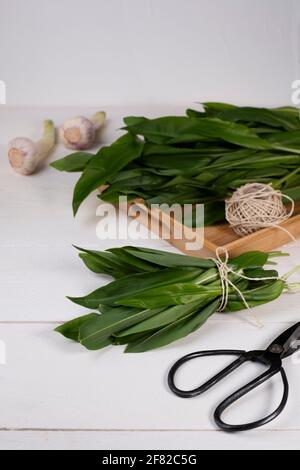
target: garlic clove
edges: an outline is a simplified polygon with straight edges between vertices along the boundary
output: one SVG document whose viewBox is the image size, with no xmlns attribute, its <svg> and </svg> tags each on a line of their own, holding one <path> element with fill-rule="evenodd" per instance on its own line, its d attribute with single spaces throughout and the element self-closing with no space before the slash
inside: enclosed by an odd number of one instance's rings
<svg viewBox="0 0 300 470">
<path fill-rule="evenodd" d="M 34 171 L 36 164 L 36 158 L 37 154 L 36 147 L 35 143 L 31 140 L 27 138 L 20 137 L 12 140 L 9 144 L 9 149 L 8 153 L 9 161 L 14 170 L 19 173 L 25 175 L 29 175 Z"/>
<path fill-rule="evenodd" d="M 83 116 L 79 116 L 65 121 L 60 128 L 59 131 L 60 140 L 69 148 L 75 150 L 85 150 L 92 147 L 94 145 L 96 137 L 96 133 L 103 125 L 105 121 L 105 116 L 106 116 L 104 112 L 98 112 L 89 120 Z"/>
<path fill-rule="evenodd" d="M 34 142 L 30 139 L 25 137 L 19 137 L 14 139 L 9 143 L 8 150 L 8 156 L 10 164 L 15 171 L 23 175 L 31 175 L 46 158 L 55 145 L 55 127 L 53 121 L 49 120 L 45 120 L 43 126 L 43 136 L 38 142 Z"/>
<path fill-rule="evenodd" d="M 66 121 L 64 123 L 60 128 L 59 134 L 62 141 L 67 147 L 76 150 L 84 150 L 92 146 L 94 142 L 95 138 L 95 127 L 93 123 L 88 119 L 82 116 L 77 117 L 73 118 Z"/>
</svg>

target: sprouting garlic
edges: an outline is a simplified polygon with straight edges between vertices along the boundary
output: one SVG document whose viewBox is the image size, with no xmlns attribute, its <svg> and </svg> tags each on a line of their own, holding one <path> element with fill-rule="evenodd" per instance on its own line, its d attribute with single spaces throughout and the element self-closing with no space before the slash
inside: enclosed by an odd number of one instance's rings
<svg viewBox="0 0 300 470">
<path fill-rule="evenodd" d="M 69 148 L 75 150 L 84 150 L 92 147 L 95 141 L 97 131 L 102 127 L 105 121 L 106 116 L 105 112 L 98 112 L 93 115 L 91 119 L 88 119 L 82 116 L 80 116 L 70 119 L 66 120 L 60 128 L 59 133 L 61 141 Z"/>
<path fill-rule="evenodd" d="M 47 157 L 55 145 L 55 127 L 53 121 L 47 119 L 43 124 L 44 129 L 42 138 L 37 142 L 33 142 L 30 138 L 21 137 L 13 139 L 9 144 L 8 153 L 9 162 L 15 171 L 23 175 L 29 175 L 33 173 Z"/>
</svg>

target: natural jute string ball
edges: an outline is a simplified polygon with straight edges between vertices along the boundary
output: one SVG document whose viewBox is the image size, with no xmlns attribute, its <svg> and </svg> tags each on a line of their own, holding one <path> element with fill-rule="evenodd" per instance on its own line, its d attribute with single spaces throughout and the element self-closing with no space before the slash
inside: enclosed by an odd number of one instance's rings
<svg viewBox="0 0 300 470">
<path fill-rule="evenodd" d="M 294 211 L 294 201 L 289 197 L 274 189 L 270 184 L 255 183 L 251 183 L 242 186 L 235 191 L 230 198 L 225 201 L 225 211 L 226 219 L 236 233 L 240 236 L 245 236 L 267 227 L 274 227 L 291 217 Z M 292 204 L 290 210 L 287 209 L 283 202 L 284 197 Z"/>
</svg>

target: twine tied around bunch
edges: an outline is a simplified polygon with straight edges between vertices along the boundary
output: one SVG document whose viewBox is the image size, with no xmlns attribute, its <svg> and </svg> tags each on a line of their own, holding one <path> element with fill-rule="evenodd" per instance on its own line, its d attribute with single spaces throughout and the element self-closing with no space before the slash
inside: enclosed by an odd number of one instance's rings
<svg viewBox="0 0 300 470">
<path fill-rule="evenodd" d="M 216 250 L 216 258 L 211 258 L 214 262 L 219 272 L 220 279 L 222 292 L 221 295 L 222 295 L 220 305 L 218 309 L 221 312 L 225 310 L 228 303 L 229 295 L 230 288 L 234 289 L 244 304 L 246 308 L 250 310 L 250 307 L 244 295 L 241 291 L 229 278 L 229 274 L 233 274 L 238 277 L 246 280 L 253 281 L 279 280 L 279 276 L 269 276 L 256 278 L 254 277 L 248 277 L 241 273 L 234 270 L 230 268 L 228 264 L 229 258 L 228 250 L 223 247 L 218 247 Z M 224 259 L 221 258 L 223 254 Z"/>
<path fill-rule="evenodd" d="M 222 312 L 225 310 L 229 300 L 230 289 L 233 289 L 238 295 L 247 309 L 249 310 L 251 315 L 259 327 L 263 326 L 262 322 L 254 315 L 244 295 L 241 291 L 229 278 L 229 274 L 232 274 L 242 279 L 253 281 L 282 280 L 288 293 L 299 293 L 300 286 L 300 282 L 287 282 L 288 278 L 300 270 L 300 265 L 295 266 L 283 276 L 268 276 L 256 278 L 254 277 L 248 277 L 240 272 L 234 270 L 228 265 L 229 259 L 228 250 L 224 247 L 221 246 L 216 249 L 216 258 L 210 258 L 214 261 L 219 273 L 221 285 L 221 299 L 218 311 Z"/>
<path fill-rule="evenodd" d="M 242 186 L 235 191 L 230 198 L 225 201 L 225 213 L 226 219 L 235 232 L 240 236 L 249 235 L 263 228 L 274 227 L 281 229 L 289 235 L 293 241 L 296 241 L 295 237 L 285 228 L 278 224 L 285 221 L 291 217 L 294 211 L 295 205 L 293 199 L 277 190 L 274 189 L 271 184 L 255 183 L 250 183 Z M 283 203 L 283 198 L 290 202 L 291 206 L 289 211 Z"/>
</svg>

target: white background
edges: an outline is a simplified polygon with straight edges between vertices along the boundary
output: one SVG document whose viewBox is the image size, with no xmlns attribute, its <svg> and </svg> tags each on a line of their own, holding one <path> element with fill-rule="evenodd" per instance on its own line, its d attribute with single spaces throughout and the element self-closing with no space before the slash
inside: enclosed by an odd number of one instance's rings
<svg viewBox="0 0 300 470">
<path fill-rule="evenodd" d="M 122 355 L 122 347 L 91 353 L 55 334 L 52 329 L 59 323 L 84 313 L 83 309 L 68 302 L 64 295 L 83 295 L 107 281 L 87 272 L 76 256 L 72 244 L 101 249 L 133 243 L 129 240 L 98 241 L 95 235 L 97 198 L 91 195 L 74 220 L 71 211 L 72 191 L 77 175 L 62 174 L 46 167 L 39 174 L 26 178 L 15 174 L 7 164 L 6 147 L 9 139 L 21 134 L 38 138 L 42 119 L 51 117 L 58 123 L 73 114 L 89 114 L 99 108 L 108 110 L 108 123 L 102 135 L 102 144 L 113 140 L 125 114 L 177 114 L 194 101 L 211 99 L 262 105 L 290 104 L 291 82 L 299 77 L 298 30 L 299 9 L 293 0 L 29 0 L 0 0 L 0 77 L 7 85 L 7 106 L 0 106 L 0 338 L 6 344 L 7 365 L 0 365 L 0 448 L 100 448 L 104 449 L 133 448 L 179 449 L 190 448 L 299 448 L 300 424 L 299 400 L 300 390 L 299 366 L 287 361 L 286 366 L 291 386 L 291 395 L 286 410 L 279 418 L 262 429 L 247 433 L 228 435 L 216 430 L 211 414 L 220 400 L 247 379 L 247 373 L 237 374 L 224 382 L 223 386 L 196 400 L 181 400 L 170 394 L 165 383 L 166 372 L 175 359 L 193 350 L 209 348 L 264 348 L 274 336 L 299 319 L 299 297 L 290 295 L 255 310 L 255 315 L 262 323 L 260 328 L 248 312 L 226 315 L 216 315 L 198 332 L 191 337 L 161 350 L 141 355 Z M 280 388 L 276 380 L 263 391 L 257 391 L 233 411 L 233 420 L 252 419 L 269 412 L 279 398 Z M 280 273 L 285 272 L 300 261 L 299 246 L 290 246 L 285 249 L 293 255 L 279 260 Z M 191 370 L 183 378 L 193 385 L 207 374 L 212 364 Z M 171 249 L 164 241 L 138 241 L 138 245 Z M 59 146 L 51 159 L 64 155 L 66 150 Z M 62 108 L 64 104 L 77 108 Z"/>
<path fill-rule="evenodd" d="M 83 0 L 0 0 L 0 78 L 7 83 L 7 102 L 11 105 L 31 104 L 36 105 L 87 105 L 102 106 L 106 105 L 180 103 L 203 100 L 228 100 L 238 103 L 250 103 L 271 105 L 286 104 L 290 101 L 290 85 L 299 72 L 299 9 L 297 0 Z"/>
</svg>

